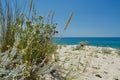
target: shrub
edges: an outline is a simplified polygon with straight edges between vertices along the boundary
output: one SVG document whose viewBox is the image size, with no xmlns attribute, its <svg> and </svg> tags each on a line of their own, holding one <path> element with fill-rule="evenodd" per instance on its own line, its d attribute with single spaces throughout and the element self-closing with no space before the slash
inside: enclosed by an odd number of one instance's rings
<svg viewBox="0 0 120 80">
<path fill-rule="evenodd" d="M 76 47 L 75 50 L 79 50 L 84 48 L 83 47 L 88 45 L 90 44 L 86 41 L 84 41 L 80 42 Z"/>
<path fill-rule="evenodd" d="M 34 11 L 32 15 L 25 16 L 27 15 L 23 13 L 18 15 L 18 17 L 15 17 L 15 20 L 12 20 L 12 14 L 13 13 L 7 14 L 8 15 L 6 19 L 6 15 L 3 14 L 0 12 L 1 15 L 3 15 L 2 20 L 0 21 L 2 24 L 0 26 L 2 30 L 2 34 L 1 32 L 2 37 L 1 44 L 1 48 L 0 50 L 2 51 L 0 54 L 0 79 L 11 79 L 9 80 L 16 79 L 21 79 L 30 80 L 28 79 L 34 80 L 39 78 L 41 76 L 39 75 L 38 75 L 39 69 L 50 62 L 52 54 L 55 54 L 56 49 L 56 45 L 52 42 L 52 37 L 57 33 L 56 28 L 57 24 L 50 23 L 52 22 L 45 23 L 45 19 L 41 16 L 37 16 Z M 7 9 L 11 9 L 13 7 L 10 5 L 8 5 Z M 54 16 L 51 13 L 49 17 L 51 18 Z M 8 1 L 8 3 L 6 0 L 6 3 L 10 4 L 9 0 Z M 2 9 L 2 7 L 0 4 L 0 9 Z M 1 21 L 5 19 L 5 20 L 4 24 L 3 21 Z M 31 2 L 30 4 L 30 9 L 31 7 Z M 7 20 L 8 23 L 6 23 Z M 2 11 L 4 10 L 0 10 Z M 9 13 L 9 11 L 7 12 Z M 32 3 L 32 0 L 31 1 Z"/>
<path fill-rule="evenodd" d="M 118 55 L 120 55 L 120 49 L 118 49 L 117 52 Z"/>
<path fill-rule="evenodd" d="M 105 54 L 111 54 L 111 50 L 107 48 L 102 48 L 102 53 Z"/>
<path fill-rule="evenodd" d="M 83 47 L 88 45 L 90 44 L 86 41 L 82 41 L 78 44 Z"/>
<path fill-rule="evenodd" d="M 59 31 L 56 31 L 56 26 L 58 25 L 52 22 L 52 21 L 54 14 L 55 13 L 50 12 L 48 17 L 47 20 L 49 22 L 45 22 L 45 18 L 41 16 L 36 15 L 36 11 L 35 10 L 32 6 L 33 0 L 30 0 L 30 4 L 28 14 L 24 14 L 24 12 L 20 12 L 23 10 L 21 10 L 22 8 L 19 8 L 17 11 L 16 9 L 14 10 L 12 6 L 13 2 L 9 0 L 5 0 L 6 8 L 4 12 L 4 6 L 2 6 L 2 0 L 0 0 L 0 25 L 1 33 L 0 55 L 0 80 L 38 80 L 38 79 L 42 80 L 42 78 L 41 76 L 45 73 L 50 73 L 51 69 L 47 71 L 45 70 L 49 69 L 49 63 L 52 63 L 52 58 L 51 60 L 52 55 L 56 53 L 57 46 L 52 41 L 52 37 Z M 65 26 L 64 31 L 66 30 L 69 23 L 73 15 L 73 12 L 72 12 Z M 14 7 L 17 8 L 17 6 Z M 5 15 L 4 13 L 5 11 Z M 14 13 L 14 17 L 13 15 Z"/>
</svg>

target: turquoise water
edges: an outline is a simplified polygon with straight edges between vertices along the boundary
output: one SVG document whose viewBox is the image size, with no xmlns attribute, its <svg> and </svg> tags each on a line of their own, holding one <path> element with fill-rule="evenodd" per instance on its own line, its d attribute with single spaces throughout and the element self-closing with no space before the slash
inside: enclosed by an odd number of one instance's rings
<svg viewBox="0 0 120 80">
<path fill-rule="evenodd" d="M 86 38 L 78 37 L 70 37 L 66 38 L 60 38 L 62 39 L 58 38 L 55 38 L 53 39 L 55 43 L 56 42 L 58 44 L 64 44 L 71 45 L 75 45 L 82 41 L 88 41 L 90 45 L 97 46 L 110 47 L 116 48 L 120 49 L 120 37 L 114 37 L 116 38 L 108 37 L 100 38 L 94 37 L 90 38 L 92 37 L 84 37 Z"/>
</svg>

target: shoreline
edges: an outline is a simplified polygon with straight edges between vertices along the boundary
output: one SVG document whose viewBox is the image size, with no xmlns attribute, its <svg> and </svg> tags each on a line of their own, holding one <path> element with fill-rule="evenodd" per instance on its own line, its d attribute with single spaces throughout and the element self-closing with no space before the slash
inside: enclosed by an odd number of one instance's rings
<svg viewBox="0 0 120 80">
<path fill-rule="evenodd" d="M 61 37 L 59 41 L 59 38 L 53 38 L 53 42 L 55 42 L 57 44 L 61 44 L 72 45 L 76 45 L 80 43 L 81 42 L 88 42 L 89 44 L 90 45 L 95 46 L 106 47 L 110 47 L 118 49 L 120 49 L 120 37 L 62 37 L 62 39 Z"/>
<path fill-rule="evenodd" d="M 86 46 L 96 47 L 100 48 L 98 47 L 105 48 L 110 48 L 120 50 L 120 48 L 117 48 L 109 46 L 101 46 L 97 45 L 99 46 L 93 45 L 88 45 Z M 59 47 L 59 45 L 64 46 L 77 46 L 79 44 L 57 44 Z"/>
</svg>

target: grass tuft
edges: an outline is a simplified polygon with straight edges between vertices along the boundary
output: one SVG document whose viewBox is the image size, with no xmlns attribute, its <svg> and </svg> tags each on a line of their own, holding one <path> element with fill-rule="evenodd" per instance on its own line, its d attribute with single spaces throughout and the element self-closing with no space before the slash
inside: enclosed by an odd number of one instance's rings
<svg viewBox="0 0 120 80">
<path fill-rule="evenodd" d="M 118 49 L 117 52 L 118 55 L 120 55 L 120 49 Z"/>
<path fill-rule="evenodd" d="M 88 45 L 90 44 L 86 41 L 82 41 L 76 46 L 75 50 L 79 50 L 83 49 L 83 47 Z"/>
<path fill-rule="evenodd" d="M 103 48 L 102 51 L 103 54 L 111 54 L 111 50 L 107 48 Z"/>
</svg>

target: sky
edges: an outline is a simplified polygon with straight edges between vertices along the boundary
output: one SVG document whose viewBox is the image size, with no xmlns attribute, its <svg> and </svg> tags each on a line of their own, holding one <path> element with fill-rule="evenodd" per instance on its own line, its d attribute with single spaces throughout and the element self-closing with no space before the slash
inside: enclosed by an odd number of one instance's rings
<svg viewBox="0 0 120 80">
<path fill-rule="evenodd" d="M 44 16 L 45 18 L 51 10 L 54 11 L 55 11 L 54 19 L 53 21 L 58 24 L 57 29 L 59 32 L 60 33 L 55 36 L 60 37 L 95 37 L 120 37 L 120 0 L 34 0 L 34 4 L 37 12 L 37 14 Z M 71 21 L 66 31 L 64 33 L 64 27 L 70 14 L 73 10 L 74 13 L 74 16 L 73 16 Z"/>
<path fill-rule="evenodd" d="M 64 37 L 120 37 L 120 0 L 35 0 L 34 2 L 37 12 L 43 16 L 47 16 L 50 11 L 50 10 L 55 11 L 54 22 L 59 24 L 58 25 L 57 29 L 59 32 L 58 36 L 62 35 Z M 63 30 L 66 22 L 69 16 L 72 11 L 74 12 L 74 15 L 66 31 L 63 34 Z"/>
</svg>

